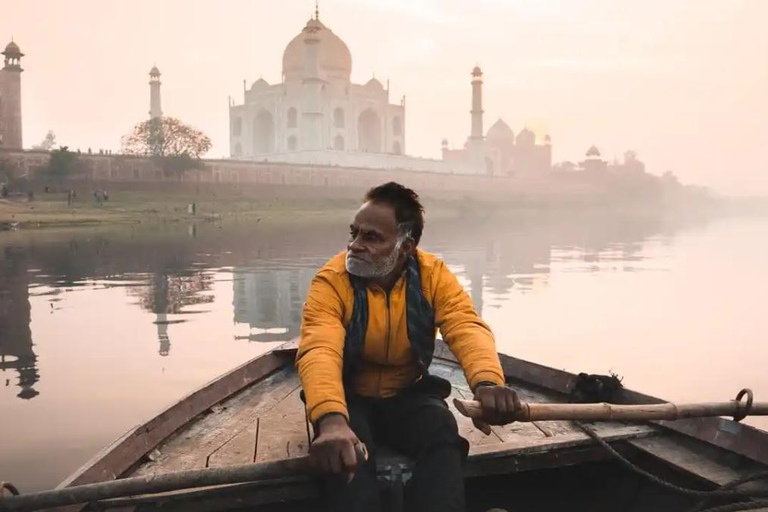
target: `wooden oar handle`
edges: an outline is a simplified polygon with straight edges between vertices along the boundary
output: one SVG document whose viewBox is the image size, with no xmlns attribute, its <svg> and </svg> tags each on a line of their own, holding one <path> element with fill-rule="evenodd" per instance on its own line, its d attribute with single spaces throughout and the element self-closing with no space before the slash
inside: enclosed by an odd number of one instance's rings
<svg viewBox="0 0 768 512">
<path fill-rule="evenodd" d="M 483 419 L 483 411 L 481 403 L 479 401 L 454 398 L 453 401 L 455 407 L 464 416 L 474 419 Z M 521 402 L 521 409 L 516 413 L 514 421 L 528 421 L 527 417 L 529 408 L 527 403 Z"/>
</svg>

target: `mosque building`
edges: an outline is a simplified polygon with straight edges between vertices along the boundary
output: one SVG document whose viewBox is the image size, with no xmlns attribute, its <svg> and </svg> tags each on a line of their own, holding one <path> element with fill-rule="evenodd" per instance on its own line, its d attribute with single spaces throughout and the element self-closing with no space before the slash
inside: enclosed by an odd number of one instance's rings
<svg viewBox="0 0 768 512">
<path fill-rule="evenodd" d="M 525 177 L 540 176 L 552 170 L 552 149 L 550 136 L 546 135 L 542 144 L 538 144 L 534 132 L 525 127 L 515 138 L 514 132 L 505 121 L 499 118 L 484 136 L 483 131 L 483 117 L 484 113 L 482 99 L 483 73 L 478 65 L 472 70 L 472 92 L 471 131 L 463 149 L 449 149 L 447 141 L 443 140 L 442 154 L 444 162 L 459 162 L 476 169 L 482 169 L 487 175 Z"/>
</svg>

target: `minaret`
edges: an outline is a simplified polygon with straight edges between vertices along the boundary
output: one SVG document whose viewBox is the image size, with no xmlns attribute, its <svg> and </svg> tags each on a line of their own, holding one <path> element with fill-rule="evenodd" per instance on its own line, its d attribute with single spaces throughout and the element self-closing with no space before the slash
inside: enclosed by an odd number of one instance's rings
<svg viewBox="0 0 768 512">
<path fill-rule="evenodd" d="M 0 147 L 7 148 L 22 148 L 21 76 L 22 70 L 20 60 L 24 55 L 17 44 L 12 40 L 1 54 L 5 57 L 4 66 L 0 75 L 0 97 L 2 101 L 0 105 Z"/>
<path fill-rule="evenodd" d="M 304 77 L 302 82 L 303 98 L 300 145 L 300 149 L 311 150 L 324 149 L 323 138 L 323 113 L 321 101 L 323 81 L 320 77 L 319 66 L 319 38 L 317 34 L 322 26 L 317 18 L 320 15 L 316 12 L 315 19 L 311 19 L 304 29 L 305 34 L 304 41 Z"/>
<path fill-rule="evenodd" d="M 472 104 L 471 117 L 472 121 L 470 138 L 474 140 L 480 140 L 484 139 L 483 122 L 482 93 L 482 87 L 483 83 L 482 78 L 483 73 L 477 65 L 472 72 Z"/>
<path fill-rule="evenodd" d="M 160 79 L 161 74 L 156 66 L 153 66 L 149 74 L 150 78 L 149 84 L 150 86 L 150 119 L 154 119 L 162 117 L 161 100 L 160 88 L 161 84 Z"/>
</svg>

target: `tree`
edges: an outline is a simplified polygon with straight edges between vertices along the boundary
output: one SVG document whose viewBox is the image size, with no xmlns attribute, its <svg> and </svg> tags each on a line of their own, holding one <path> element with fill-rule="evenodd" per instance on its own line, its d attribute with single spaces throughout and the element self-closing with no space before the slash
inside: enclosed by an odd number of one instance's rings
<svg viewBox="0 0 768 512">
<path fill-rule="evenodd" d="M 191 159 L 199 159 L 211 149 L 212 144 L 210 138 L 195 128 L 185 124 L 177 119 L 169 117 L 161 117 L 142 122 L 136 125 L 132 133 L 123 137 L 122 142 L 123 153 L 132 155 L 158 157 L 180 157 L 185 156 Z"/>
<path fill-rule="evenodd" d="M 49 179 L 56 179 L 60 180 L 68 177 L 76 172 L 79 161 L 78 156 L 75 152 L 71 152 L 67 146 L 63 146 L 58 149 L 50 151 L 50 158 L 47 164 L 41 170 L 41 175 Z"/>
<path fill-rule="evenodd" d="M 50 129 L 41 143 L 33 146 L 33 149 L 38 150 L 51 151 L 56 144 L 56 138 L 55 133 Z"/>
</svg>

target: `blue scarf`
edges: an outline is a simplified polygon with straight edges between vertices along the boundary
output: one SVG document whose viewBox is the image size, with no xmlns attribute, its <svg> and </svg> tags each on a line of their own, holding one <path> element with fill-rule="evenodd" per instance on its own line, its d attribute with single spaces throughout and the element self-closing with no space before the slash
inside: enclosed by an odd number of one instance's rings
<svg viewBox="0 0 768 512">
<path fill-rule="evenodd" d="M 435 319 L 434 310 L 423 294 L 419 264 L 415 256 L 410 256 L 406 262 L 405 268 L 406 274 L 406 311 L 408 336 L 414 356 L 422 376 L 428 375 L 428 369 L 432 360 L 435 344 Z M 354 292 L 354 304 L 350 322 L 346 328 L 343 363 L 343 374 L 345 385 L 354 373 L 363 355 L 369 315 L 369 309 L 365 279 L 349 274 L 349 278 Z"/>
</svg>

